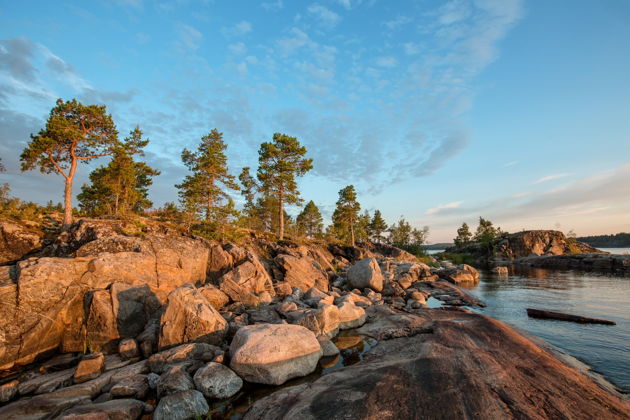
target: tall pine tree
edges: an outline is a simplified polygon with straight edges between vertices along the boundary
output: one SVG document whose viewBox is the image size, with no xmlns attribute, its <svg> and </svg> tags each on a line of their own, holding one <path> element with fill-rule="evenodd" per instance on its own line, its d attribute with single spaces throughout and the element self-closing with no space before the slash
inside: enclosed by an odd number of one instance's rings
<svg viewBox="0 0 630 420">
<path fill-rule="evenodd" d="M 380 210 L 375 210 L 374 214 L 371 220 L 369 228 L 370 230 L 371 238 L 374 242 L 381 243 L 383 238 L 383 234 L 387 229 L 387 223 L 383 218 Z"/>
<path fill-rule="evenodd" d="M 180 199 L 184 208 L 191 216 L 193 220 L 199 217 L 203 217 L 207 223 L 220 224 L 225 223 L 226 214 L 233 212 L 233 204 L 230 200 L 228 190 L 239 190 L 234 177 L 228 172 L 226 151 L 227 147 L 223 141 L 223 134 L 213 128 L 208 135 L 202 137 L 199 145 L 195 153 L 185 148 L 182 152 L 182 160 L 193 174 L 186 176 L 182 183 L 176 186 L 179 190 Z"/>
<path fill-rule="evenodd" d="M 337 238 L 353 246 L 355 245 L 355 231 L 360 209 L 360 205 L 357 201 L 357 196 L 353 185 L 350 185 L 339 191 L 339 198 L 336 204 L 336 208 L 332 216 L 333 230 Z"/>
<path fill-rule="evenodd" d="M 315 204 L 311 199 L 305 206 L 301 213 L 297 216 L 296 221 L 299 233 L 310 238 L 320 238 L 323 233 L 323 219 L 319 210 Z"/>
<path fill-rule="evenodd" d="M 307 150 L 297 139 L 283 134 L 275 133 L 272 142 L 265 142 L 261 144 L 259 151 L 259 165 L 257 176 L 261 184 L 261 189 L 276 199 L 276 212 L 278 219 L 278 237 L 281 241 L 284 237 L 284 223 L 285 215 L 284 204 L 297 204 L 301 202 L 296 180 L 296 176 L 302 176 L 312 169 L 312 159 L 305 158 Z"/>
<path fill-rule="evenodd" d="M 72 193 L 74 177 L 79 163 L 100 157 L 112 154 L 114 147 L 118 144 L 117 131 L 110 114 L 106 114 L 106 106 L 91 105 L 85 106 L 74 99 L 66 102 L 59 98 L 51 111 L 45 126 L 37 135 L 31 135 L 31 140 L 23 151 L 20 158 L 22 171 L 31 170 L 37 167 L 44 173 L 58 173 L 64 177 L 64 214 L 63 223 L 65 227 L 72 223 Z"/>
<path fill-rule="evenodd" d="M 115 146 L 112 159 L 109 164 L 96 169 L 90 175 L 91 185 L 84 185 L 78 197 L 82 211 L 93 216 L 107 215 L 112 216 L 122 216 L 132 213 L 140 213 L 153 205 L 148 198 L 148 188 L 153 182 L 152 177 L 157 176 L 160 172 L 152 168 L 144 162 L 134 160 L 134 156 L 144 156 L 144 148 L 149 144 L 149 139 L 142 139 L 143 132 L 137 126 L 125 140 Z"/>
</svg>

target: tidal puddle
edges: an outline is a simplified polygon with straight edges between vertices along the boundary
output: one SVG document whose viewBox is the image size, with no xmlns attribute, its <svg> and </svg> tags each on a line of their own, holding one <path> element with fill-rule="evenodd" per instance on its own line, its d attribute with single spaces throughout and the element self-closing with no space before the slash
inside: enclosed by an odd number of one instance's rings
<svg viewBox="0 0 630 420">
<path fill-rule="evenodd" d="M 242 418 L 245 413 L 253 403 L 281 389 L 315 381 L 324 374 L 328 373 L 346 366 L 352 365 L 362 360 L 367 352 L 378 343 L 375 339 L 357 334 L 354 330 L 341 331 L 332 341 L 340 350 L 340 355 L 320 359 L 316 370 L 308 376 L 291 380 L 280 386 L 269 386 L 245 382 L 240 392 L 230 399 L 211 403 L 208 418 L 223 420 L 237 420 Z"/>
</svg>

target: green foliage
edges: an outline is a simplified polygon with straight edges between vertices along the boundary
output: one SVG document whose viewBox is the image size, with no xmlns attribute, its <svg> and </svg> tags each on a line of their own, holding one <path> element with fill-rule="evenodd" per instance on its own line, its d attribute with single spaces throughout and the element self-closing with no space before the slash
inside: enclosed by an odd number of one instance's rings
<svg viewBox="0 0 630 420">
<path fill-rule="evenodd" d="M 630 247 L 630 233 L 616 233 L 618 234 L 605 235 L 591 236 L 575 238 L 580 241 L 588 244 L 594 247 L 610 248 L 623 247 Z"/>
<path fill-rule="evenodd" d="M 284 204 L 300 204 L 301 200 L 297 186 L 296 177 L 304 175 L 312 169 L 312 159 L 305 158 L 307 150 L 295 137 L 291 137 L 284 134 L 274 133 L 272 142 L 265 142 L 261 144 L 259 151 L 259 165 L 257 176 L 260 183 L 260 188 L 266 195 L 276 197 L 277 211 L 279 221 L 278 228 L 278 236 L 281 241 L 284 236 Z"/>
<path fill-rule="evenodd" d="M 371 220 L 369 225 L 370 239 L 375 242 L 381 243 L 384 238 L 383 234 L 387 229 L 387 224 L 383 218 L 381 213 L 379 210 L 375 210 L 374 214 Z"/>
<path fill-rule="evenodd" d="M 150 167 L 144 162 L 135 161 L 134 156 L 144 156 L 144 148 L 149 144 L 149 139 L 142 139 L 143 132 L 137 126 L 125 140 L 115 146 L 112 159 L 107 166 L 103 166 L 93 171 L 90 175 L 91 185 L 84 185 L 78 197 L 82 213 L 92 216 L 125 216 L 133 213 L 140 214 L 153 205 L 148 198 L 148 188 L 153 182 L 152 177 L 157 176 L 160 172 Z"/>
<path fill-rule="evenodd" d="M 368 211 L 365 209 L 364 213 L 359 215 L 357 219 L 355 235 L 355 239 L 357 242 L 364 243 L 368 242 L 370 239 L 370 223 L 371 219 Z"/>
<path fill-rule="evenodd" d="M 389 242 L 393 245 L 417 256 L 425 255 L 424 248 L 421 246 L 425 243 L 428 236 L 429 230 L 428 226 L 425 226 L 421 229 L 413 228 L 402 216 L 399 221 L 390 227 L 389 231 L 390 233 Z"/>
<path fill-rule="evenodd" d="M 187 149 L 182 150 L 182 162 L 188 167 L 192 174 L 185 177 L 184 181 L 176 186 L 179 190 L 179 194 L 183 209 L 188 215 L 186 222 L 190 224 L 202 217 L 204 218 L 206 223 L 216 225 L 224 222 L 235 211 L 232 200 L 226 190 L 239 190 L 234 177 L 228 172 L 226 152 L 227 147 L 223 141 L 223 134 L 214 128 L 208 135 L 202 137 L 196 152 L 192 152 Z"/>
<path fill-rule="evenodd" d="M 311 199 L 305 206 L 301 213 L 297 216 L 296 220 L 298 232 L 300 234 L 312 238 L 321 238 L 323 234 L 323 219 L 319 210 L 315 204 Z"/>
<path fill-rule="evenodd" d="M 336 204 L 336 208 L 332 217 L 331 234 L 343 242 L 353 246 L 355 245 L 355 234 L 357 222 L 359 217 L 360 205 L 357 200 L 356 192 L 352 184 L 339 191 L 339 198 Z"/>
<path fill-rule="evenodd" d="M 494 227 L 491 221 L 487 220 L 480 216 L 479 222 L 474 239 L 475 241 L 484 246 L 489 250 L 491 250 L 496 240 L 501 234 L 500 228 Z"/>
<path fill-rule="evenodd" d="M 93 105 L 85 106 L 74 99 L 66 102 L 58 98 L 55 106 L 51 111 L 45 126 L 37 135 L 31 135 L 31 140 L 23 151 L 20 158 L 23 171 L 39 168 L 42 173 L 59 173 L 65 178 L 64 206 L 65 210 L 64 223 L 66 225 L 72 222 L 72 184 L 78 164 L 92 159 L 111 154 L 114 147 L 118 144 L 116 128 L 110 114 L 106 114 L 106 106 Z"/>
<path fill-rule="evenodd" d="M 462 264 L 467 264 L 472 265 L 477 262 L 475 256 L 465 253 L 448 253 L 444 252 L 437 255 L 441 260 L 447 260 L 452 262 L 452 263 L 457 265 Z"/>
<path fill-rule="evenodd" d="M 9 218 L 17 220 L 27 220 L 41 222 L 45 215 L 62 211 L 62 207 L 60 203 L 54 205 L 51 200 L 46 206 L 41 206 L 35 203 L 21 200 L 18 198 L 11 196 L 11 190 L 9 184 L 5 183 L 5 184 L 0 185 L 0 215 Z"/>
<path fill-rule="evenodd" d="M 245 204 L 242 211 L 242 225 L 250 228 L 254 228 L 256 224 L 260 225 L 259 220 L 259 213 L 258 215 L 255 199 L 258 186 L 254 177 L 250 173 L 250 167 L 244 167 L 238 177 L 241 184 L 241 193 L 245 199 Z"/>
<path fill-rule="evenodd" d="M 454 240 L 454 243 L 457 248 L 461 248 L 466 246 L 470 244 L 473 236 L 470 230 L 468 225 L 464 222 L 461 227 L 457 231 L 457 236 Z"/>
</svg>

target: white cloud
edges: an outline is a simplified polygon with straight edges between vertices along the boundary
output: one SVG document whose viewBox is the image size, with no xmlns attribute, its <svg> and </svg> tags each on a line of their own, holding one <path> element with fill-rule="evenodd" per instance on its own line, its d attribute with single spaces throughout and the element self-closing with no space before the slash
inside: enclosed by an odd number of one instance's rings
<svg viewBox="0 0 630 420">
<path fill-rule="evenodd" d="M 456 201 L 458 202 L 453 202 L 428 209 L 425 213 L 427 215 L 435 215 L 443 213 L 446 211 L 454 209 L 459 208 L 463 202 L 461 201 Z"/>
<path fill-rule="evenodd" d="M 281 10 L 284 6 L 283 1 L 281 0 L 275 0 L 277 1 L 263 2 L 261 5 L 264 9 L 272 11 L 276 11 Z"/>
<path fill-rule="evenodd" d="M 408 16 L 400 15 L 394 19 L 386 22 L 383 24 L 391 30 L 393 30 L 401 26 L 403 26 L 411 22 L 412 22 L 412 18 Z"/>
<path fill-rule="evenodd" d="M 228 47 L 232 53 L 238 55 L 242 55 L 246 53 L 247 49 L 246 45 L 242 42 L 236 42 L 238 43 L 230 44 Z"/>
<path fill-rule="evenodd" d="M 570 173 L 561 173 L 557 174 L 554 174 L 545 176 L 540 178 L 536 180 L 533 184 L 538 184 L 548 182 L 554 180 L 565 178 L 571 175 Z"/>
<path fill-rule="evenodd" d="M 230 37 L 234 37 L 243 36 L 251 32 L 253 28 L 251 23 L 244 20 L 232 26 L 222 28 L 223 34 Z"/>
<path fill-rule="evenodd" d="M 344 7 L 345 9 L 349 10 L 352 8 L 351 1 L 349 0 L 338 0 L 338 3 Z"/>
<path fill-rule="evenodd" d="M 179 24 L 177 28 L 178 38 L 177 44 L 178 48 L 181 52 L 194 51 L 198 49 L 203 36 L 200 31 L 191 26 L 184 24 Z"/>
<path fill-rule="evenodd" d="M 505 168 L 513 166 L 518 164 L 520 162 L 516 161 L 511 161 L 509 162 L 508 162 L 502 165 L 503 168 Z"/>
<path fill-rule="evenodd" d="M 319 20 L 322 25 L 329 28 L 332 28 L 338 24 L 341 18 L 338 14 L 323 6 L 319 4 L 315 3 L 308 7 L 308 12 Z"/>
<path fill-rule="evenodd" d="M 421 48 L 420 45 L 412 42 L 408 42 L 403 44 L 404 51 L 406 55 L 410 55 L 410 56 L 419 54 L 421 52 Z"/>
<path fill-rule="evenodd" d="M 383 57 L 378 57 L 376 60 L 376 65 L 380 67 L 388 68 L 392 68 L 397 66 L 398 65 L 398 61 L 395 57 L 391 56 L 381 56 Z"/>
</svg>

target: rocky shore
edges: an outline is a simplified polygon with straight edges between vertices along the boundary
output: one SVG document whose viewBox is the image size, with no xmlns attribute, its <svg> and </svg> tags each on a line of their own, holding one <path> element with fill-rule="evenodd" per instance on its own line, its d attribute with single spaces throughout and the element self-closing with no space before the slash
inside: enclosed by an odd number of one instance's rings
<svg viewBox="0 0 630 420">
<path fill-rule="evenodd" d="M 573 269 L 583 271 L 608 272 L 616 273 L 624 275 L 630 275 L 630 256 L 626 255 L 620 255 L 596 253 L 589 253 L 585 254 L 575 254 L 548 256 L 531 256 L 514 260 L 513 264 L 521 266 L 552 269 Z"/>
<path fill-rule="evenodd" d="M 341 350 L 333 343 L 340 331 L 350 329 L 377 342 L 358 363 L 328 373 L 313 381 L 282 389 L 254 403 L 245 418 L 594 418 L 628 418 L 630 405 L 504 324 L 461 308 L 484 305 L 457 285 L 478 282 L 478 272 L 468 265 L 427 266 L 406 252 L 387 246 L 346 247 L 339 244 L 275 242 L 254 234 L 242 244 L 219 244 L 182 234 L 160 223 L 134 228 L 122 222 L 82 220 L 55 240 L 42 245 L 33 238 L 33 246 L 3 250 L 4 264 L 0 270 L 0 419 L 135 419 L 139 418 L 170 419 L 204 418 L 216 402 L 233 398 L 249 384 L 274 387 L 313 373 L 324 362 L 330 364 Z M 431 309 L 426 301 L 442 302 L 442 308 Z M 11 235 L 21 238 L 20 227 L 11 226 Z"/>
</svg>

